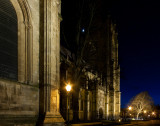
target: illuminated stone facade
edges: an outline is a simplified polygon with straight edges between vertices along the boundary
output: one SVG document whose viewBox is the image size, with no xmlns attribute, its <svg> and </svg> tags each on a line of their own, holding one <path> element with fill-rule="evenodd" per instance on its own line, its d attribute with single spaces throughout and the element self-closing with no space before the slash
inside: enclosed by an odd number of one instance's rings
<svg viewBox="0 0 160 126">
<path fill-rule="evenodd" d="M 120 67 L 118 61 L 118 43 L 116 29 L 115 30 L 116 26 L 117 25 L 111 24 L 111 48 L 110 46 L 111 52 L 110 59 L 108 63 L 108 74 L 109 72 L 107 82 L 108 83 L 107 88 L 107 97 L 108 101 L 107 101 L 108 103 L 107 104 L 109 108 L 108 107 L 108 111 L 107 113 L 108 119 L 118 119 L 120 114 L 120 107 L 121 103 L 120 98 L 121 98 L 120 85 Z"/>
<path fill-rule="evenodd" d="M 1 0 L 0 7 L 1 5 L 0 15 L 3 20 L 1 20 L 1 28 L 5 25 L 6 28 L 7 26 L 4 22 L 8 22 L 8 30 L 12 31 L 12 21 L 16 23 L 18 28 L 13 34 L 18 37 L 17 42 L 17 58 L 14 59 L 18 61 L 17 73 L 12 81 L 12 76 L 5 75 L 1 76 L 6 73 L 1 74 L 0 79 L 0 125 L 6 125 L 6 123 L 14 125 L 26 125 L 32 126 L 38 125 L 53 124 L 57 125 L 60 124 L 62 125 L 64 121 L 59 111 L 60 110 L 59 106 L 60 102 L 59 91 L 59 77 L 60 43 L 60 28 L 61 0 Z M 1 31 L 0 36 L 7 35 L 1 40 L 5 42 L 3 43 L 11 42 L 8 38 L 12 37 L 11 33 L 6 34 L 7 29 L 2 32 Z M 16 16 L 12 17 L 12 12 L 15 12 Z M 6 13 L 7 13 L 11 16 L 9 18 Z M 9 47 L 3 51 L 7 51 Z M 4 59 L 3 63 L 7 63 Z M 3 47 L 8 45 L 2 45 Z M 10 58 L 9 62 L 12 62 Z M 0 73 L 1 71 L 4 69 L 0 69 Z M 4 58 L 3 54 L 1 57 Z M 0 68 L 3 68 L 2 65 Z"/>
</svg>

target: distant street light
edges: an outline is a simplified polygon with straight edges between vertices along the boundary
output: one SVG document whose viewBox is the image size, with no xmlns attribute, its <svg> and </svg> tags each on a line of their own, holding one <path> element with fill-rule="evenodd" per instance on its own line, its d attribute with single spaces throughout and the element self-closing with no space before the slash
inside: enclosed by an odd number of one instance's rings
<svg viewBox="0 0 160 126">
<path fill-rule="evenodd" d="M 67 92 L 70 92 L 71 90 L 71 85 L 69 84 L 67 84 L 66 88 Z"/>
<path fill-rule="evenodd" d="M 146 113 L 148 112 L 145 110 L 142 112 L 144 113 L 143 116 L 145 119 L 147 117 Z"/>
<path fill-rule="evenodd" d="M 67 107 L 68 113 L 67 111 L 68 115 L 68 125 L 69 123 L 69 93 L 71 90 L 71 85 L 68 83 L 66 87 L 67 95 Z"/>
<path fill-rule="evenodd" d="M 132 110 L 132 107 L 130 106 L 127 108 L 130 110 Z"/>
</svg>

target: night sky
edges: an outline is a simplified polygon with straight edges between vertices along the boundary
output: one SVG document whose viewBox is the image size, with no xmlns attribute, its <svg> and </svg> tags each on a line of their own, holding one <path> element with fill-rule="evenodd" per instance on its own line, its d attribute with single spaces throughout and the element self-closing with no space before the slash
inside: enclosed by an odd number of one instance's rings
<svg viewBox="0 0 160 126">
<path fill-rule="evenodd" d="M 160 104 L 160 55 L 159 57 L 160 51 L 160 3 L 158 3 L 158 0 L 109 0 L 113 2 L 110 7 L 112 15 L 116 20 L 117 24 L 118 33 L 119 49 L 119 61 L 121 68 L 121 100 L 122 108 L 126 107 L 132 97 L 139 93 L 143 91 L 148 91 L 151 96 L 156 104 Z M 68 5 L 63 5 L 63 0 L 62 0 L 62 15 L 65 10 L 65 9 L 69 9 L 69 6 L 73 6 L 74 3 L 68 3 Z"/>
<path fill-rule="evenodd" d="M 131 98 L 137 94 L 143 91 L 148 91 L 153 99 L 155 104 L 160 104 L 160 48 L 160 5 L 157 1 L 151 0 L 128 0 L 128 2 L 122 1 L 113 6 L 114 11 L 117 18 L 118 31 L 119 37 L 118 36 L 119 44 L 119 56 L 121 68 L 121 86 L 122 98 L 121 96 L 122 107 L 126 107 Z"/>
</svg>

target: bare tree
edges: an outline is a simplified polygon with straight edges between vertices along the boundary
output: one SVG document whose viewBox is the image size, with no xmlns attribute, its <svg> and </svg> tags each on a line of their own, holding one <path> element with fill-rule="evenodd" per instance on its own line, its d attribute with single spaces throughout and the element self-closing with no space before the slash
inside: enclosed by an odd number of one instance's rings
<svg viewBox="0 0 160 126">
<path fill-rule="evenodd" d="M 73 120 L 78 120 L 78 116 L 79 104 L 78 100 L 79 94 L 79 90 L 82 85 L 85 85 L 83 80 L 88 79 L 86 78 L 88 77 L 84 76 L 87 71 L 94 73 L 100 77 L 104 80 L 103 73 L 106 77 L 106 65 L 107 55 L 106 51 L 108 44 L 105 36 L 108 35 L 108 31 L 106 31 L 108 25 L 106 25 L 108 16 L 107 15 L 103 9 L 101 8 L 104 1 L 103 2 L 98 0 L 70 0 L 73 6 L 70 6 L 70 8 L 67 8 L 67 6 L 64 6 L 65 12 L 62 11 L 62 15 L 63 19 L 61 23 L 61 44 L 65 47 L 71 52 L 70 59 L 71 60 L 70 64 L 67 69 L 72 73 L 72 76 L 70 81 L 74 84 L 73 91 L 73 102 Z M 62 7 L 69 2 L 65 0 L 64 0 L 62 0 Z M 66 58 L 61 56 L 61 58 L 65 63 Z M 101 30 L 101 29 L 105 29 L 106 30 Z M 103 36 L 102 34 L 103 31 Z"/>
<path fill-rule="evenodd" d="M 74 85 L 74 89 L 73 101 L 74 99 L 73 108 L 74 109 L 73 116 L 73 120 L 77 120 L 78 118 L 78 114 L 79 106 L 78 102 L 79 90 L 81 85 L 80 81 L 82 80 L 82 76 L 84 75 L 84 71 L 86 71 L 88 69 L 92 69 L 91 58 L 95 57 L 95 47 L 94 45 L 95 43 L 89 39 L 90 35 L 90 30 L 95 12 L 96 6 L 96 0 L 77 0 L 75 3 L 75 0 L 70 0 L 72 1 L 74 6 L 72 6 L 69 10 L 67 7 L 69 13 L 70 19 L 68 16 L 66 22 L 64 16 L 64 21 L 62 21 L 61 26 L 61 31 L 63 42 L 61 39 L 62 45 L 63 43 L 65 47 L 71 51 L 71 61 L 68 70 L 69 68 L 72 74 L 72 81 Z M 63 60 L 67 60 L 65 58 L 61 57 Z M 67 1 L 63 1 L 61 2 L 66 2 L 67 4 Z M 68 29 L 70 29 L 69 33 L 68 30 Z M 86 52 L 87 49 L 87 53 Z"/>
<path fill-rule="evenodd" d="M 147 93 L 149 92 L 144 91 L 146 92 L 142 92 L 138 94 L 131 100 L 130 105 L 132 108 L 132 110 L 131 111 L 136 114 L 137 120 L 138 118 L 140 113 L 144 111 L 145 110 L 149 111 L 150 110 L 152 109 L 153 101 L 149 94 Z"/>
</svg>

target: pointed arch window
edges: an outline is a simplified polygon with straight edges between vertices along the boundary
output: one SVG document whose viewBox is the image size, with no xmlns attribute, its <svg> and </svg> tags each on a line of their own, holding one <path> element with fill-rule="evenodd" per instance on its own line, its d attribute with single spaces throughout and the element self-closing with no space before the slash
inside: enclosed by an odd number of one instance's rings
<svg viewBox="0 0 160 126">
<path fill-rule="evenodd" d="M 18 34 L 17 17 L 16 12 L 10 0 L 0 0 L 0 78 L 5 78 L 15 80 L 19 79 L 18 78 Z"/>
</svg>

